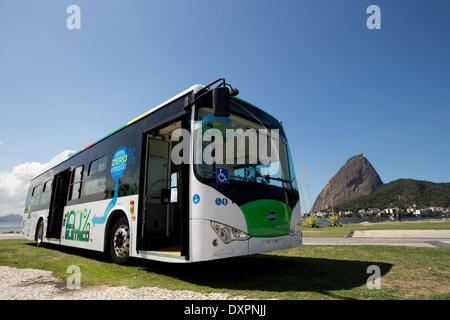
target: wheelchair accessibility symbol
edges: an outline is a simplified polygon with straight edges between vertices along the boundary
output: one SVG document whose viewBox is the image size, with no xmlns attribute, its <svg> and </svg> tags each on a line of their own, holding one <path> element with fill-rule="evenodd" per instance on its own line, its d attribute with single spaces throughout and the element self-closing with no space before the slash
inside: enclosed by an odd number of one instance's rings
<svg viewBox="0 0 450 320">
<path fill-rule="evenodd" d="M 219 183 L 229 183 L 228 169 L 226 168 L 216 168 L 216 181 Z"/>
</svg>

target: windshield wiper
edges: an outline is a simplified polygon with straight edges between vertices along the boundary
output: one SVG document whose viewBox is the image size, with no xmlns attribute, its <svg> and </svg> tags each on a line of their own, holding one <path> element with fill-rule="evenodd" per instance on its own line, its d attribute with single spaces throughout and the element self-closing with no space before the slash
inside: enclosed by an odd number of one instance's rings
<svg viewBox="0 0 450 320">
<path fill-rule="evenodd" d="M 239 103 L 238 105 L 254 118 L 262 127 L 268 131 L 269 131 L 268 129 L 260 119 L 251 112 L 245 107 L 241 104 Z"/>
<path fill-rule="evenodd" d="M 291 181 L 287 179 L 280 178 L 274 177 L 272 177 L 268 175 L 262 177 L 267 180 L 271 179 L 269 180 L 274 180 L 289 184 L 289 185 L 292 191 L 294 188 L 292 184 L 292 181 Z"/>
<path fill-rule="evenodd" d="M 237 178 L 237 180 L 244 182 L 252 182 L 254 181 L 250 178 L 240 176 L 230 175 L 229 178 Z"/>
</svg>

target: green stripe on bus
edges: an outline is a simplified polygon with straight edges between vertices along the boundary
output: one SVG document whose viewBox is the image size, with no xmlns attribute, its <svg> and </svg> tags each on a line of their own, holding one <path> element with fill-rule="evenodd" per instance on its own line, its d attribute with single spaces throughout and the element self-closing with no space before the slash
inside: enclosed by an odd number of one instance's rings
<svg viewBox="0 0 450 320">
<path fill-rule="evenodd" d="M 243 212 L 247 225 L 249 235 L 253 237 L 274 237 L 288 235 L 290 230 L 290 223 L 292 212 L 292 208 L 286 204 L 280 201 L 269 199 L 262 199 L 247 203 L 240 207 Z M 273 218 L 275 213 L 276 217 L 274 220 Z M 268 219 L 270 215 L 272 219 Z"/>
</svg>

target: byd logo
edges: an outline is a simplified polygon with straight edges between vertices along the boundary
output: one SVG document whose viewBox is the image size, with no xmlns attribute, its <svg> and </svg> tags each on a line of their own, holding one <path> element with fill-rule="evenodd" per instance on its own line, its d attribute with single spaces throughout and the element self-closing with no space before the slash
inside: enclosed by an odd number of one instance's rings
<svg viewBox="0 0 450 320">
<path fill-rule="evenodd" d="M 277 218 L 277 213 L 273 211 L 272 211 L 268 213 L 268 219 L 271 221 L 275 221 Z"/>
</svg>

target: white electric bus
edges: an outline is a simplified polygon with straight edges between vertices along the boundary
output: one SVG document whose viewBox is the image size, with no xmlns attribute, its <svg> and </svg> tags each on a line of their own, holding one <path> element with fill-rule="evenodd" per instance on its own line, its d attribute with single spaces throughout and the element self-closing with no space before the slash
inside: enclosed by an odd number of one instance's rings
<svg viewBox="0 0 450 320">
<path fill-rule="evenodd" d="M 22 232 L 27 239 L 36 241 L 37 246 L 48 243 L 105 252 L 115 263 L 124 264 L 131 257 L 181 263 L 202 261 L 272 251 L 300 246 L 302 242 L 302 225 L 298 189 L 291 156 L 284 131 L 280 122 L 272 116 L 247 102 L 236 97 L 237 91 L 221 78 L 207 86 L 195 85 L 133 120 L 52 168 L 31 180 L 25 206 Z M 281 140 L 276 170 L 267 170 L 267 165 L 259 163 L 243 164 L 196 163 L 194 159 L 207 147 L 199 132 L 209 128 L 278 129 Z M 178 129 L 190 133 L 187 147 L 181 151 L 182 158 L 190 160 L 175 164 L 171 159 L 172 151 L 183 139 L 174 142 L 171 134 Z"/>
</svg>

